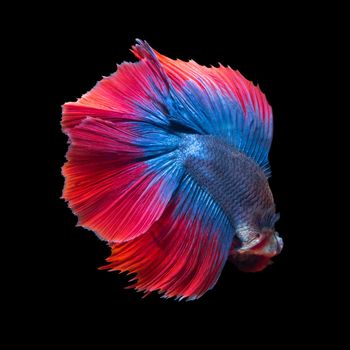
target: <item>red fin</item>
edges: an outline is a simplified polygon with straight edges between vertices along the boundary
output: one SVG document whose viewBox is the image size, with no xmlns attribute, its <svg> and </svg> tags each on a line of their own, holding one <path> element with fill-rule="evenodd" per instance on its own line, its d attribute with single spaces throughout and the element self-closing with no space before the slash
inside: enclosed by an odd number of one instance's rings
<svg viewBox="0 0 350 350">
<path fill-rule="evenodd" d="M 75 102 L 69 102 L 63 105 L 63 110 L 62 125 L 65 132 L 79 124 L 82 120 L 88 116 L 114 122 L 116 121 L 129 120 L 137 121 L 144 120 L 150 120 L 165 121 L 166 119 L 162 112 L 162 105 L 166 105 L 167 85 L 161 71 L 161 67 L 157 66 L 151 60 L 145 59 L 139 62 L 131 63 L 125 62 L 118 66 L 118 70 L 113 74 L 108 77 L 103 78 L 92 90 L 85 94 Z"/>
<path fill-rule="evenodd" d="M 232 94 L 237 98 L 241 105 L 245 114 L 250 104 L 252 106 L 257 118 L 260 118 L 262 122 L 269 122 L 272 117 L 272 113 L 271 108 L 261 90 L 250 81 L 243 77 L 238 71 L 231 68 L 220 65 L 219 67 L 211 67 L 201 66 L 191 59 L 188 63 L 178 59 L 174 60 L 158 53 L 156 50 L 153 50 L 167 75 L 173 84 L 177 89 L 181 89 L 185 83 L 189 80 L 204 88 L 203 81 L 208 87 L 218 88 L 223 91 L 228 92 L 228 95 Z"/>
<path fill-rule="evenodd" d="M 148 230 L 152 223 L 160 217 L 172 194 L 177 185 L 170 167 L 163 173 L 161 168 L 156 172 L 152 171 L 146 162 L 138 162 L 134 160 L 144 155 L 142 150 L 130 141 L 138 136 L 132 128 L 132 123 L 119 123 L 115 124 L 97 119 L 88 118 L 83 122 L 69 131 L 71 144 L 67 157 L 68 161 L 63 168 L 63 174 L 66 178 L 63 196 L 79 219 L 79 224 L 96 232 L 102 239 L 114 242 L 120 242 L 134 238 Z"/>
<path fill-rule="evenodd" d="M 226 261 L 233 236 L 233 231 L 226 217 L 208 195 L 197 186 L 187 177 L 180 186 L 179 190 L 169 203 L 160 220 L 154 223 L 147 233 L 131 241 L 112 245 L 112 256 L 108 259 L 109 265 L 104 268 L 135 273 L 137 282 L 132 286 L 139 290 L 148 292 L 157 290 L 169 297 L 196 299 L 214 286 Z"/>
</svg>

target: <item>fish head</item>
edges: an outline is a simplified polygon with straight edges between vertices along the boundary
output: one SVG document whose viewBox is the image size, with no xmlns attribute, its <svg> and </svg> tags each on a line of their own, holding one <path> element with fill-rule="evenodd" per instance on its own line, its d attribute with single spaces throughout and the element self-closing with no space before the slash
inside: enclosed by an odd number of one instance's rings
<svg viewBox="0 0 350 350">
<path fill-rule="evenodd" d="M 264 229 L 250 231 L 250 239 L 244 242 L 243 242 L 237 237 L 235 237 L 231 247 L 230 255 L 230 259 L 239 270 L 247 272 L 259 272 L 272 263 L 271 257 L 272 258 L 280 253 L 283 248 L 283 241 L 282 239 L 274 228 L 262 228 Z"/>
</svg>

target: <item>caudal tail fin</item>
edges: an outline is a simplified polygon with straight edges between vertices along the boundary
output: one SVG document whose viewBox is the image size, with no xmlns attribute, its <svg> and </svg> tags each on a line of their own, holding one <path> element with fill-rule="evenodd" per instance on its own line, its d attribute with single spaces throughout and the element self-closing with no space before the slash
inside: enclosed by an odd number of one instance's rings
<svg viewBox="0 0 350 350">
<path fill-rule="evenodd" d="M 179 140 L 178 136 L 169 133 L 167 78 L 155 62 L 156 58 L 148 45 L 142 44 L 149 56 L 136 63 L 123 63 L 115 74 L 100 81 L 91 91 L 84 95 L 76 102 L 64 104 L 62 124 L 64 132 L 69 136 L 70 147 L 67 156 L 67 162 L 62 169 L 65 180 L 63 196 L 79 219 L 78 224 L 95 232 L 100 238 L 109 242 L 121 242 L 130 240 L 146 232 L 155 221 L 159 219 L 178 184 L 183 170 L 177 160 L 176 151 Z"/>
</svg>

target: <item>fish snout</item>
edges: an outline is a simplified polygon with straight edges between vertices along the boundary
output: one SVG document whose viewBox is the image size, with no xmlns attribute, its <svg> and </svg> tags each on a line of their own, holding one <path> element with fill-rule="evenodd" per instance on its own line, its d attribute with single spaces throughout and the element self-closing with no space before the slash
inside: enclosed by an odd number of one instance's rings
<svg viewBox="0 0 350 350">
<path fill-rule="evenodd" d="M 274 238 L 276 242 L 276 255 L 280 254 L 280 253 L 282 250 L 284 245 L 283 240 L 279 235 L 278 232 L 275 232 L 274 234 Z"/>
<path fill-rule="evenodd" d="M 266 256 L 265 257 L 271 258 L 277 255 L 282 251 L 283 247 L 283 241 L 281 237 L 279 236 L 278 232 L 268 232 L 270 233 L 266 233 L 262 236 L 264 237 L 258 244 L 253 247 L 250 248 L 249 252 L 254 254 Z"/>
<path fill-rule="evenodd" d="M 231 250 L 230 259 L 236 266 L 236 267 L 242 271 L 249 272 L 257 272 L 262 270 L 269 265 L 273 263 L 271 259 L 282 251 L 283 247 L 283 241 L 278 232 L 272 231 L 266 232 L 266 231 L 262 234 L 253 242 L 253 241 L 249 244 L 239 248 L 235 247 Z M 252 246 L 252 243 L 258 242 L 258 243 Z"/>
<path fill-rule="evenodd" d="M 278 232 L 273 232 L 268 236 L 263 245 L 259 247 L 260 253 L 261 254 L 267 257 L 271 258 L 277 255 L 282 251 L 283 247 L 283 241 L 281 237 L 279 236 Z"/>
</svg>

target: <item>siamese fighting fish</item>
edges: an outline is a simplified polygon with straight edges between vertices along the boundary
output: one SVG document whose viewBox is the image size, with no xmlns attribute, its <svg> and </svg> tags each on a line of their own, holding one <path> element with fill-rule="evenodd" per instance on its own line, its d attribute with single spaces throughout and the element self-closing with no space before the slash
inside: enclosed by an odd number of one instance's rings
<svg viewBox="0 0 350 350">
<path fill-rule="evenodd" d="M 144 41 L 138 40 L 132 51 L 138 62 L 125 62 L 117 66 L 117 71 L 99 82 L 94 87 L 75 102 L 69 102 L 63 105 L 62 128 L 70 140 L 63 171 L 65 182 L 62 196 L 78 219 L 78 225 L 91 230 L 111 248 L 111 254 L 104 269 L 132 274 L 132 287 L 146 295 L 154 291 L 166 298 L 196 300 L 215 286 L 226 262 L 230 261 L 240 270 L 246 272 L 261 271 L 271 263 L 271 258 L 280 253 L 283 243 L 274 227 L 278 217 L 268 181 L 270 174 L 268 155 L 272 139 L 273 127 L 272 110 L 264 94 L 237 71 L 225 66 L 211 67 L 202 66 L 193 61 L 173 60 L 155 51 Z"/>
</svg>

